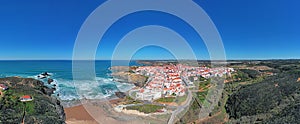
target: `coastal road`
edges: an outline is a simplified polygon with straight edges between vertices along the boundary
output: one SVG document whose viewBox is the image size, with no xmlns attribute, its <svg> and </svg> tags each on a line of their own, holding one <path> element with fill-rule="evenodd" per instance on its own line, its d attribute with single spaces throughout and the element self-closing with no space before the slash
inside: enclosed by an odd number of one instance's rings
<svg viewBox="0 0 300 124">
<path fill-rule="evenodd" d="M 193 97 L 192 93 L 188 88 L 188 94 L 187 99 L 184 105 L 178 106 L 178 108 L 174 111 L 173 111 L 171 116 L 168 122 L 168 124 L 174 124 L 177 118 L 175 118 L 179 116 L 178 115 L 189 107 Z M 187 83 L 186 79 L 181 76 L 181 79 L 183 79 L 183 81 L 186 85 L 186 87 L 188 87 L 188 83 Z"/>
<path fill-rule="evenodd" d="M 190 104 L 192 100 L 193 96 L 192 97 L 192 93 L 189 89 L 188 91 L 187 101 L 184 105 L 178 106 L 178 108 L 174 111 L 173 111 L 171 116 L 168 122 L 168 124 L 174 124 L 177 118 L 175 117 L 178 117 L 179 114 L 189 107 Z"/>
<path fill-rule="evenodd" d="M 129 96 L 134 99 L 136 99 L 136 96 L 133 95 L 133 92 L 137 92 L 141 89 L 133 89 L 129 91 Z M 148 84 L 151 80 L 152 82 L 152 79 L 154 78 L 150 77 L 145 84 Z"/>
</svg>

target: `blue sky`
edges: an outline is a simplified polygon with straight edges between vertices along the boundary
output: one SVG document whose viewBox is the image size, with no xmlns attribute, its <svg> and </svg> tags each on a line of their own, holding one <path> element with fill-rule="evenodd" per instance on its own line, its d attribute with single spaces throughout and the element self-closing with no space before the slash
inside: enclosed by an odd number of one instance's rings
<svg viewBox="0 0 300 124">
<path fill-rule="evenodd" d="M 300 58 L 300 23 L 299 9 L 300 1 L 296 0 L 291 0 L 287 1 L 281 0 L 228 0 L 224 1 L 216 0 L 197 0 L 196 3 L 203 8 L 214 22 L 222 38 L 226 53 L 227 59 L 281 59 Z M 82 0 L 38 0 L 20 1 L 12 0 L 6 1 L 2 0 L 0 4 L 0 59 L 71 59 L 75 40 L 82 24 L 92 11 L 104 2 L 103 0 L 94 0 L 90 1 Z M 96 58 L 99 59 L 109 59 L 115 46 L 122 37 L 124 35 L 135 28 L 146 25 L 162 25 L 178 31 L 189 42 L 197 56 L 198 59 L 210 59 L 204 44 L 201 39 L 193 30 L 193 29 L 179 19 L 171 16 L 167 14 L 158 12 L 147 11 L 145 12 L 140 12 L 129 15 L 116 22 L 108 31 L 100 43 L 99 49 Z M 135 59 L 168 59 L 173 57 L 166 49 L 151 46 L 142 49 L 135 54 Z"/>
</svg>

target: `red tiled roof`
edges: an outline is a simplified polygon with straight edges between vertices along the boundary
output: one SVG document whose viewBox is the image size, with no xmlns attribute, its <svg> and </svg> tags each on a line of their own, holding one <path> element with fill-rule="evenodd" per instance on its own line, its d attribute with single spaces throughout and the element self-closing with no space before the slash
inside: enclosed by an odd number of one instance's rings
<svg viewBox="0 0 300 124">
<path fill-rule="evenodd" d="M 141 89 L 140 92 L 143 93 L 144 91 L 144 89 Z"/>
<path fill-rule="evenodd" d="M 5 88 L 7 88 L 7 86 L 3 84 L 0 84 L 0 87 Z"/>
<path fill-rule="evenodd" d="M 25 96 L 22 96 L 22 98 L 27 99 L 31 99 L 31 96 L 27 95 L 23 95 Z"/>
</svg>

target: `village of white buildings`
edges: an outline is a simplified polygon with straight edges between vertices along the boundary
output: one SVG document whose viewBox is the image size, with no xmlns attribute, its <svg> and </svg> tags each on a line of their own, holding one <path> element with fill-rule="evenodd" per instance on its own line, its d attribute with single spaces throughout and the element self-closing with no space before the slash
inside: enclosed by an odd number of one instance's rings
<svg viewBox="0 0 300 124">
<path fill-rule="evenodd" d="M 184 96 L 188 87 L 192 87 L 194 86 L 194 82 L 190 81 L 188 77 L 193 77 L 195 81 L 196 80 L 200 77 L 207 78 L 207 79 L 213 77 L 221 77 L 224 75 L 230 75 L 234 70 L 233 68 L 221 67 L 214 68 L 204 67 L 206 66 L 201 67 L 197 67 L 189 66 L 181 64 L 176 65 L 153 66 L 144 66 L 138 67 L 135 71 L 136 74 L 144 75 L 149 77 L 148 81 L 145 87 L 141 88 L 136 92 L 135 97 L 135 99 L 147 101 L 153 101 L 160 98 L 165 97 L 171 97 Z"/>
</svg>

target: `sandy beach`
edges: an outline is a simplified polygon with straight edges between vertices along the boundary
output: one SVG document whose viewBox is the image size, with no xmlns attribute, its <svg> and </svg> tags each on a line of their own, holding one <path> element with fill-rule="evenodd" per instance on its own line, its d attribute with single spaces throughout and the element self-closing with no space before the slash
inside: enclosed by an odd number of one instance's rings
<svg viewBox="0 0 300 124">
<path fill-rule="evenodd" d="M 67 108 L 65 108 L 66 118 L 66 123 L 69 124 L 110 124 L 119 124 L 123 122 L 121 121 L 119 121 L 109 116 L 108 115 L 106 111 L 103 110 L 106 109 L 107 109 L 107 103 L 103 102 L 87 102 L 85 104 Z"/>
<path fill-rule="evenodd" d="M 85 102 L 85 104 L 72 107 L 65 108 L 66 119 L 66 123 L 69 124 L 146 124 L 150 122 L 157 123 L 161 123 L 161 122 L 155 119 L 151 118 L 147 118 L 140 116 L 129 114 L 119 113 L 113 110 L 112 109 L 110 105 L 116 103 L 120 100 L 116 99 L 115 99 L 113 100 L 102 102 L 98 101 L 93 101 Z"/>
<path fill-rule="evenodd" d="M 87 112 L 83 105 L 81 105 L 77 106 L 63 109 L 65 110 L 66 118 L 66 123 L 69 124 L 98 124 L 94 118 Z"/>
<path fill-rule="evenodd" d="M 69 124 L 99 124 L 97 123 L 104 124 L 141 124 L 141 121 L 135 120 L 130 119 L 126 121 L 113 118 L 116 117 L 121 117 L 122 115 L 121 113 L 117 113 L 113 111 L 109 110 L 108 104 L 113 104 L 110 102 L 116 102 L 119 100 L 111 100 L 108 102 L 94 102 L 96 101 L 90 102 L 86 102 L 86 103 L 82 105 L 78 105 L 73 107 L 69 107 L 64 109 L 66 114 L 66 123 Z"/>
</svg>

